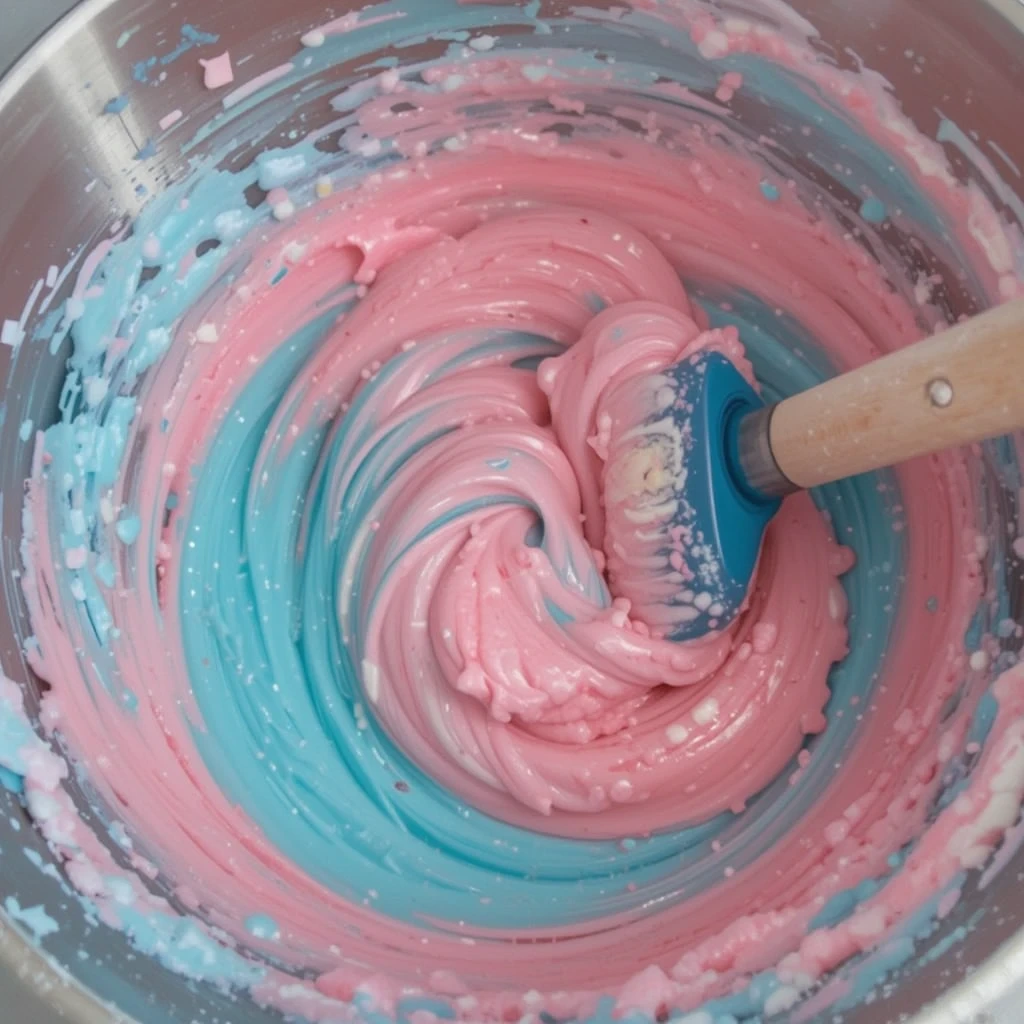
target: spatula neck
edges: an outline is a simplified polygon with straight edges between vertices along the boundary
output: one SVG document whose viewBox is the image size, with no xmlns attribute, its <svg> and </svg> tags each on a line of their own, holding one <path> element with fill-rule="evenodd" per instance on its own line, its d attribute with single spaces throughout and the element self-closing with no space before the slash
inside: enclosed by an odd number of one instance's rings
<svg viewBox="0 0 1024 1024">
<path fill-rule="evenodd" d="M 737 447 L 739 466 L 745 484 L 756 497 L 773 499 L 783 497 L 801 490 L 781 470 L 772 450 L 770 438 L 771 420 L 778 405 L 771 405 L 759 409 L 743 417 L 738 426 Z"/>
</svg>

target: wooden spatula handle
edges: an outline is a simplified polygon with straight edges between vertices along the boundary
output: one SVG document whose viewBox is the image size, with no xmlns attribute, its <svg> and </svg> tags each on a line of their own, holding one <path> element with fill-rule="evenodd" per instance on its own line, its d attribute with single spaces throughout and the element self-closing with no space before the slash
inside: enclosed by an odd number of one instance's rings
<svg viewBox="0 0 1024 1024">
<path fill-rule="evenodd" d="M 934 336 L 786 400 L 772 410 L 769 431 L 770 446 L 779 469 L 798 488 L 805 489 L 894 464 L 916 456 L 1024 429 L 1024 299 L 1018 299 L 950 328 Z"/>
</svg>

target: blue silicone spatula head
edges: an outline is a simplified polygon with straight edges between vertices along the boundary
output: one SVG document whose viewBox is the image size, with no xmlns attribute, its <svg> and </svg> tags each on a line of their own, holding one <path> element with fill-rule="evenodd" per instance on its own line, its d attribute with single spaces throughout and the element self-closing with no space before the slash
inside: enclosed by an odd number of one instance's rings
<svg viewBox="0 0 1024 1024">
<path fill-rule="evenodd" d="M 676 640 L 689 640 L 726 626 L 743 607 L 759 555 L 765 528 L 780 505 L 776 496 L 807 490 L 948 448 L 970 444 L 1024 429 L 1024 396 L 1018 383 L 1024 368 L 1024 299 L 1016 299 L 766 408 L 730 360 L 708 349 L 662 372 L 634 375 L 607 393 L 602 432 L 597 435 L 604 447 L 604 535 L 608 581 L 612 592 L 628 602 L 633 620 Z"/>
<path fill-rule="evenodd" d="M 739 424 L 765 404 L 726 356 L 709 350 L 689 358 L 653 378 L 644 380 L 635 393 L 644 397 L 634 408 L 644 408 L 641 421 L 621 432 L 606 474 L 605 501 L 613 552 L 609 563 L 611 583 L 632 599 L 635 613 L 672 640 L 689 640 L 725 627 L 737 616 L 746 600 L 767 525 L 780 506 L 780 500 L 760 494 L 747 483 L 739 465 Z"/>
</svg>

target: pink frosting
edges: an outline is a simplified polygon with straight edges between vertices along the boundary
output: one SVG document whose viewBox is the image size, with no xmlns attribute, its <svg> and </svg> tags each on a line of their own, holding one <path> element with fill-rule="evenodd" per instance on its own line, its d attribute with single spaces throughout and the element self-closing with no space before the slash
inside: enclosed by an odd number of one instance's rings
<svg viewBox="0 0 1024 1024">
<path fill-rule="evenodd" d="M 224 87 L 234 81 L 234 75 L 230 53 L 226 52 L 218 56 L 208 59 L 200 59 L 199 63 L 203 67 L 204 86 L 208 89 L 212 90 Z"/>
<path fill-rule="evenodd" d="M 793 757 L 805 734 L 821 728 L 828 667 L 845 653 L 844 602 L 833 578 L 850 565 L 806 497 L 794 499 L 772 533 L 766 558 L 773 564 L 742 628 L 685 647 L 653 636 L 644 622 L 632 619 L 628 597 L 602 608 L 585 584 L 605 567 L 601 459 L 592 446 L 608 385 L 646 369 L 661 369 L 712 340 L 742 358 L 735 332 L 701 334 L 675 271 L 662 254 L 627 222 L 584 210 L 550 208 L 507 216 L 496 214 L 458 239 L 424 246 L 421 234 L 406 234 L 416 250 L 379 273 L 370 295 L 343 323 L 345 344 L 323 376 L 336 388 L 350 368 L 384 360 L 407 341 L 444 334 L 460 323 L 509 327 L 579 343 L 540 367 L 538 385 L 498 366 L 474 372 L 449 389 L 438 416 L 473 427 L 449 435 L 403 469 L 386 506 L 375 512 L 382 553 L 408 545 L 408 554 L 381 585 L 375 613 L 365 622 L 365 663 L 380 682 L 370 701 L 399 744 L 435 778 L 493 814 L 532 827 L 610 836 L 651 830 L 741 806 Z M 418 545 L 411 541 L 446 510 L 510 486 L 539 509 L 550 556 L 524 543 L 534 514 L 526 508 L 479 517 L 468 535 L 462 519 Z M 762 618 L 776 628 L 776 644 L 760 653 L 742 641 Z M 527 451 L 510 473 L 488 468 L 487 457 Z M 551 563 L 576 565 L 580 586 L 566 588 Z M 387 560 L 371 561 L 363 585 L 375 591 Z M 546 600 L 565 610 L 573 624 L 560 627 L 544 609 Z M 798 685 L 783 687 L 779 663 L 797 665 Z M 366 446 L 374 445 L 393 426 L 376 406 L 379 424 Z M 585 300 L 588 293 L 614 305 L 596 318 Z M 557 812 L 602 812 L 585 823 Z M 701 784 L 680 786 L 684 766 Z M 386 248 L 392 259 L 401 252 L 397 236 Z M 807 608 L 807 617 L 781 612 L 788 606 Z"/>
</svg>

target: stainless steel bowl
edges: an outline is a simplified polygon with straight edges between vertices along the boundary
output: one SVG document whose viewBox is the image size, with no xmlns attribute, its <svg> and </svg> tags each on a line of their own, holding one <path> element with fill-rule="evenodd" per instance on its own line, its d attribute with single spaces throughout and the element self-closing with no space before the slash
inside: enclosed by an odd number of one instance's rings
<svg viewBox="0 0 1024 1024">
<path fill-rule="evenodd" d="M 85 0 L 29 52 L 0 85 L 0 318 L 18 315 L 41 269 L 66 262 L 69 252 L 105 236 L 113 223 L 140 209 L 139 184 L 152 194 L 184 175 L 187 159 L 172 145 L 161 146 L 159 158 L 140 165 L 133 157 L 146 139 L 158 134 L 157 121 L 175 107 L 192 111 L 193 129 L 220 106 L 194 73 L 172 73 L 160 89 L 135 87 L 129 68 L 191 20 L 220 35 L 222 46 L 253 55 L 252 72 L 272 67 L 291 56 L 294 37 L 331 16 L 362 5 L 341 0 L 328 12 L 315 0 Z M 12 793 L 0 788 L 0 895 L 61 909 L 61 929 L 38 944 L 0 914 L 0 1019 L 37 1024 L 59 1019 L 86 1022 L 133 1019 L 148 1024 L 275 1021 L 280 1016 L 172 974 L 150 958 L 136 954 L 123 935 L 89 921 L 57 872 L 41 873 L 26 856 L 51 857 Z M 821 30 L 824 45 L 842 61 L 853 51 L 890 80 L 909 114 L 924 132 L 935 133 L 939 96 L 943 114 L 997 144 L 1009 159 L 1024 168 L 1024 4 L 1015 0 L 795 0 L 794 5 Z M 943 928 L 950 932 L 984 908 L 984 923 L 942 957 L 897 979 L 884 997 L 845 1016 L 847 1024 L 881 1024 L 912 1019 L 917 1024 L 1017 1024 L 1024 1019 L 1024 853 L 986 890 L 970 890 Z M 0 394 L 7 408 L 0 424 L 0 487 L 3 533 L 0 548 L 0 660 L 7 675 L 24 682 L 32 700 L 39 688 L 24 666 L 17 637 L 24 634 L 24 608 L 12 574 L 18 566 L 22 485 L 28 461 L 11 458 L 18 426 L 28 415 L 39 425 L 52 416 L 62 375 L 61 352 L 29 367 L 22 361 L 11 370 L 9 350 L 0 347 Z M 99 117 L 106 100 L 128 90 L 133 102 L 122 117 Z M 1010 178 L 1010 186 L 1024 199 L 1024 178 Z M 308 126 L 326 111 L 310 108 Z M 339 81 L 352 69 L 337 68 Z M 0 29 L 10 46 L 10 28 Z M 245 121 L 231 129 L 244 134 Z"/>
</svg>

